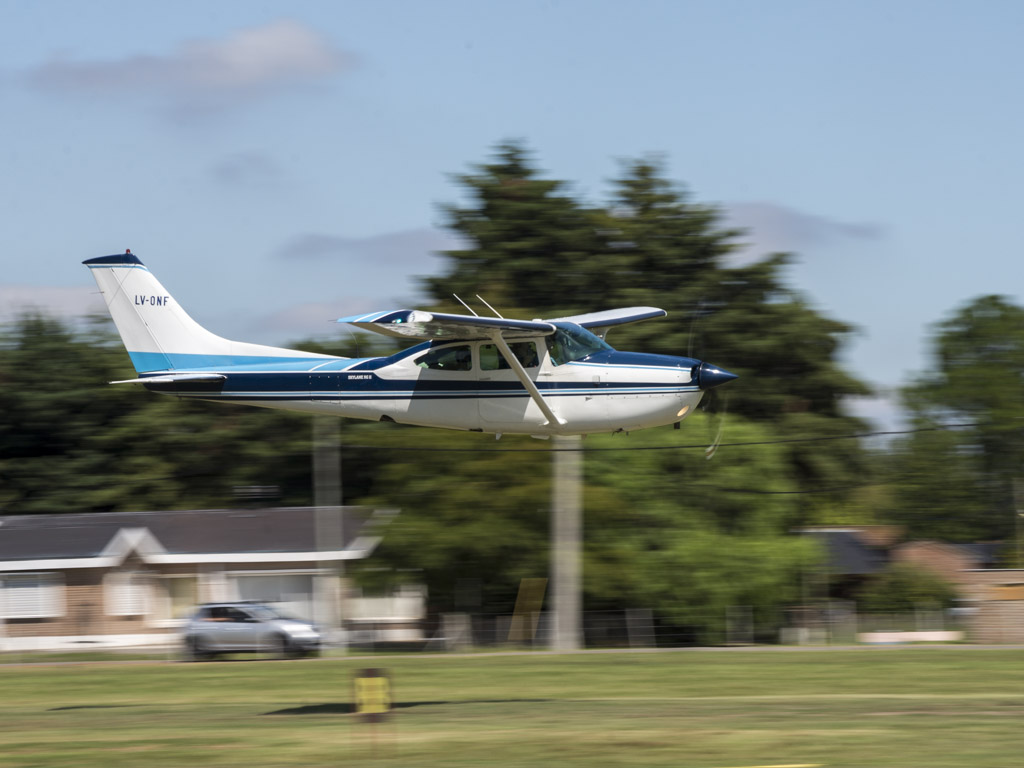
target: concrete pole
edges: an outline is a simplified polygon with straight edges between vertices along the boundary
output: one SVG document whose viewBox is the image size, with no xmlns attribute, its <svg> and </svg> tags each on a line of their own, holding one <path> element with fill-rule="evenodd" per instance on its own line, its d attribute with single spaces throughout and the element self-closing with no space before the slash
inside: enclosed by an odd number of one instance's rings
<svg viewBox="0 0 1024 768">
<path fill-rule="evenodd" d="M 340 551 L 344 546 L 341 468 L 341 420 L 337 417 L 317 414 L 313 416 L 312 438 L 315 529 L 316 547 L 318 551 Z M 318 563 L 319 574 L 314 577 L 314 620 L 337 635 L 337 641 L 344 645 L 345 636 L 341 631 L 344 612 L 344 561 L 322 561 Z"/>
<path fill-rule="evenodd" d="M 580 436 L 557 436 L 552 439 L 553 453 L 551 540 L 551 568 L 553 605 L 552 648 L 556 650 L 575 650 L 582 647 L 582 556 L 582 441 Z"/>
</svg>

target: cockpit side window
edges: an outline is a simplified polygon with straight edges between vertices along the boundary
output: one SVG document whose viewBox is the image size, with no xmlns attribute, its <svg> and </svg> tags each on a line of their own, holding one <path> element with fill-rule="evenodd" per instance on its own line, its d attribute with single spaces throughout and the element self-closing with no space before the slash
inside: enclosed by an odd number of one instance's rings
<svg viewBox="0 0 1024 768">
<path fill-rule="evenodd" d="M 492 370 L 506 370 L 511 368 L 496 345 L 490 344 L 483 344 L 480 348 L 480 360 L 481 370 L 487 371 Z M 535 342 L 515 342 L 509 343 L 509 347 L 513 354 L 523 367 L 528 369 L 539 366 L 539 359 Z"/>
<path fill-rule="evenodd" d="M 582 327 L 573 323 L 556 323 L 556 332 L 545 339 L 552 364 L 557 366 L 574 361 L 581 360 L 596 352 L 613 349 L 599 337 Z"/>
<path fill-rule="evenodd" d="M 454 371 L 470 371 L 472 367 L 472 354 L 470 345 L 453 346 L 433 348 L 415 360 L 419 367 L 433 370 Z"/>
</svg>

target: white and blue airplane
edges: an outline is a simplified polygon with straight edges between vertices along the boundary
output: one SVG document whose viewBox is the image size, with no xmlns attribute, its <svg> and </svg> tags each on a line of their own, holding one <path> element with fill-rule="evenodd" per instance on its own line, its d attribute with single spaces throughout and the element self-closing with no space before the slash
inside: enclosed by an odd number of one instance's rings
<svg viewBox="0 0 1024 768">
<path fill-rule="evenodd" d="M 194 321 L 136 256 L 129 252 L 87 260 L 139 378 L 110 383 L 138 383 L 149 390 L 179 397 L 337 415 L 343 417 L 491 433 L 522 433 L 539 437 L 630 431 L 678 423 L 695 410 L 705 391 L 737 378 L 734 374 L 693 358 L 617 351 L 603 339 L 611 327 L 667 315 L 654 307 L 634 307 L 552 319 L 529 321 L 404 309 L 340 318 L 338 322 L 422 343 L 386 357 L 348 358 L 228 340 L 209 332 Z"/>
</svg>

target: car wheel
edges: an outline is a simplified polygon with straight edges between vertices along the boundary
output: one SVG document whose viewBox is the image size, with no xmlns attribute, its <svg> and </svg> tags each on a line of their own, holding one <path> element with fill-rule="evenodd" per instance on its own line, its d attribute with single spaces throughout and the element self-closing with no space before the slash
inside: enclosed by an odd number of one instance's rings
<svg viewBox="0 0 1024 768">
<path fill-rule="evenodd" d="M 203 661 L 208 660 L 212 657 L 212 653 L 206 649 L 206 647 L 201 638 L 197 637 L 189 637 L 186 643 L 187 656 L 189 661 Z"/>
<path fill-rule="evenodd" d="M 289 658 L 291 654 L 291 650 L 287 638 L 283 635 L 273 635 L 268 639 L 267 648 L 269 653 L 273 658 L 282 659 Z"/>
</svg>

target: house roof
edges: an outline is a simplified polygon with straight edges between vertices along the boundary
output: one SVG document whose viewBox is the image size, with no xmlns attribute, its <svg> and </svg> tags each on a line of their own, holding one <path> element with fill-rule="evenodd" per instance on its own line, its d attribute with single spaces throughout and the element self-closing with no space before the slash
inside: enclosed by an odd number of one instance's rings
<svg viewBox="0 0 1024 768">
<path fill-rule="evenodd" d="M 152 563 L 295 561 L 343 560 L 364 557 L 379 543 L 380 525 L 387 522 L 395 513 L 356 507 L 328 508 L 285 508 L 235 509 L 0 516 L 0 570 L 21 570 L 31 567 L 102 567 L 122 561 L 131 551 Z"/>
<path fill-rule="evenodd" d="M 886 551 L 865 544 L 858 532 L 853 530 L 818 530 L 810 529 L 805 533 L 823 542 L 828 554 L 827 567 L 831 573 L 839 575 L 868 575 L 876 573 L 884 569 L 889 561 Z"/>
</svg>

